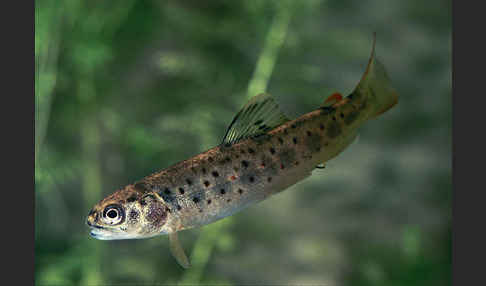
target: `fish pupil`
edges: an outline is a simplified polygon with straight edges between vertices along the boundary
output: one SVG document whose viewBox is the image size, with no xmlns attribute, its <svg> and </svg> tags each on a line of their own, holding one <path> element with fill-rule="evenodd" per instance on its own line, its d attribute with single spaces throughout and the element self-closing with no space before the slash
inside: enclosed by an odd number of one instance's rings
<svg viewBox="0 0 486 286">
<path fill-rule="evenodd" d="M 117 211 L 115 210 L 111 210 L 109 211 L 108 211 L 107 215 L 109 218 L 113 218 L 112 219 L 117 217 L 118 215 Z"/>
</svg>

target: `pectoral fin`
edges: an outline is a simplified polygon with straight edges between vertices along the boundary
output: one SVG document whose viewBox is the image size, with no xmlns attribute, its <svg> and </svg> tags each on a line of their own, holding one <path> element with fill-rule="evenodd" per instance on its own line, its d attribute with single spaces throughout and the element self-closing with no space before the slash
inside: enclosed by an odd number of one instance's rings
<svg viewBox="0 0 486 286">
<path fill-rule="evenodd" d="M 178 238 L 177 232 L 175 232 L 169 234 L 169 244 L 171 253 L 176 260 L 182 267 L 186 269 L 190 267 L 191 266 L 189 260 L 186 255 L 182 246 Z"/>
</svg>

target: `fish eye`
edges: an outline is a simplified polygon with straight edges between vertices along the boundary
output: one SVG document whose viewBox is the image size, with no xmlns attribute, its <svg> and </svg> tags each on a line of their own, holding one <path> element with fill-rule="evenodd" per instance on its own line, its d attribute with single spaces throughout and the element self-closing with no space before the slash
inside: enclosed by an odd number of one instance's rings
<svg viewBox="0 0 486 286">
<path fill-rule="evenodd" d="M 103 220 L 108 224 L 113 225 L 120 224 L 124 219 L 124 211 L 119 205 L 113 204 L 106 207 L 103 212 Z"/>
<path fill-rule="evenodd" d="M 110 218 L 114 219 L 115 218 L 118 216 L 118 211 L 115 209 L 110 209 L 107 213 L 106 215 Z"/>
</svg>

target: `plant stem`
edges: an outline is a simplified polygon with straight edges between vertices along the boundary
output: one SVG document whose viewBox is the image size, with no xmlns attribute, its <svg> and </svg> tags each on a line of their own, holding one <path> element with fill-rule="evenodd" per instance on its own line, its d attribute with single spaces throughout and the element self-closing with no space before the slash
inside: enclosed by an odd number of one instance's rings
<svg viewBox="0 0 486 286">
<path fill-rule="evenodd" d="M 280 49 L 286 36 L 291 16 L 291 10 L 287 2 L 275 2 L 278 6 L 277 13 L 266 36 L 263 49 L 257 61 L 256 67 L 252 77 L 249 82 L 247 92 L 247 97 L 250 98 L 266 90 L 270 78 Z M 178 285 L 197 285 L 202 279 L 204 269 L 207 264 L 215 245 L 216 245 L 230 224 L 230 220 L 226 219 L 204 228 L 195 244 L 191 257 L 192 268 L 186 271 Z"/>
<path fill-rule="evenodd" d="M 266 37 L 263 49 L 259 57 L 252 77 L 248 85 L 247 94 L 248 99 L 258 94 L 266 91 L 267 87 L 277 59 L 279 50 L 280 50 L 286 36 L 288 30 L 288 26 L 291 18 L 291 10 L 289 6 L 286 2 L 278 2 L 278 12 L 274 18 L 273 22 Z"/>
</svg>

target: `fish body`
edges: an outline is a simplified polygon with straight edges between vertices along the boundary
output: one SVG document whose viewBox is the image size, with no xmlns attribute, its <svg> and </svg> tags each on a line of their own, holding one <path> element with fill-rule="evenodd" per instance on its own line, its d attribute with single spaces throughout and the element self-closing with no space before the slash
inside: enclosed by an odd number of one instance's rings
<svg viewBox="0 0 486 286">
<path fill-rule="evenodd" d="M 189 265 L 175 234 L 179 231 L 202 226 L 231 215 L 245 208 L 269 197 L 308 177 L 317 166 L 332 159 L 345 149 L 357 136 L 359 127 L 364 123 L 391 108 L 398 102 L 398 95 L 392 87 L 382 65 L 374 57 L 374 47 L 366 71 L 357 87 L 350 95 L 343 97 L 339 94 L 333 94 L 320 107 L 293 120 L 287 119 L 271 96 L 267 94 L 258 95 L 248 102 L 234 118 L 223 141 L 220 145 L 144 178 L 117 191 L 101 201 L 92 209 L 87 219 L 88 225 L 92 228 L 91 235 L 99 239 L 118 239 L 145 238 L 163 234 L 170 234 L 172 252 L 183 266 Z"/>
</svg>

